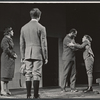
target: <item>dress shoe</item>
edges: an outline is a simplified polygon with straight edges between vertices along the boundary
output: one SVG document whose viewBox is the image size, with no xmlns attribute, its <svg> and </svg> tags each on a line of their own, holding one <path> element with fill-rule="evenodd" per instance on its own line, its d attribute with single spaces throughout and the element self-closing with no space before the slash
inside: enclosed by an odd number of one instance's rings
<svg viewBox="0 0 100 100">
<path fill-rule="evenodd" d="M 6 93 L 9 95 L 11 95 L 11 92 L 9 91 Z"/>
<path fill-rule="evenodd" d="M 85 93 L 93 91 L 93 88 L 92 87 L 88 87 L 87 89 L 83 91 Z"/>
<path fill-rule="evenodd" d="M 61 92 L 62 93 L 68 92 L 65 90 L 67 89 L 62 89 Z"/>
<path fill-rule="evenodd" d="M 1 96 L 8 96 L 8 95 L 5 91 L 1 91 Z"/>
<path fill-rule="evenodd" d="M 76 89 L 72 89 L 71 92 L 78 92 L 78 90 Z"/>
<path fill-rule="evenodd" d="M 27 99 L 30 99 L 31 97 L 32 96 L 27 96 Z"/>
<path fill-rule="evenodd" d="M 37 99 L 41 98 L 40 97 L 39 93 L 38 96 L 34 96 L 33 99 L 37 98 L 35 99 Z"/>
<path fill-rule="evenodd" d="M 88 90 L 89 87 L 85 88 L 87 89 L 83 89 L 83 92 L 87 90 Z"/>
</svg>

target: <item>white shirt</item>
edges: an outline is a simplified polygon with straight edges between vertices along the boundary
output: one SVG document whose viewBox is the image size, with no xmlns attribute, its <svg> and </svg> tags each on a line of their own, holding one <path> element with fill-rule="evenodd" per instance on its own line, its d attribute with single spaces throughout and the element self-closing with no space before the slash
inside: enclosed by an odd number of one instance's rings
<svg viewBox="0 0 100 100">
<path fill-rule="evenodd" d="M 31 21 L 39 21 L 36 19 L 31 19 Z"/>
</svg>

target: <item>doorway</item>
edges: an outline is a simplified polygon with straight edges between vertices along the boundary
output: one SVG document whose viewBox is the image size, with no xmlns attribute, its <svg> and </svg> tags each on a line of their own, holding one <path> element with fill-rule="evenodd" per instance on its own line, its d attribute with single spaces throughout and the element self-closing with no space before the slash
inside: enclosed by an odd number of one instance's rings
<svg viewBox="0 0 100 100">
<path fill-rule="evenodd" d="M 48 64 L 44 65 L 43 68 L 43 87 L 52 86 L 58 86 L 58 38 L 50 37 L 47 38 L 48 46 Z"/>
</svg>

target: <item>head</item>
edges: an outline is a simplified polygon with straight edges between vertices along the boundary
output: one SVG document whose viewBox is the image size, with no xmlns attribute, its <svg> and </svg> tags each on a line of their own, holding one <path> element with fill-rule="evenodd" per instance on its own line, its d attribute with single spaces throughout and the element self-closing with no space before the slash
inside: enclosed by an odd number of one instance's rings
<svg viewBox="0 0 100 100">
<path fill-rule="evenodd" d="M 71 29 L 69 33 L 69 35 L 73 38 L 75 38 L 77 34 L 77 30 L 75 29 Z"/>
<path fill-rule="evenodd" d="M 6 35 L 13 36 L 14 34 L 12 27 L 8 27 L 4 29 L 4 35 Z"/>
<path fill-rule="evenodd" d="M 40 20 L 41 15 L 41 11 L 37 8 L 33 8 L 30 12 L 30 15 L 31 19 L 35 19 Z"/>
<path fill-rule="evenodd" d="M 82 42 L 87 41 L 92 42 L 92 38 L 88 35 L 84 35 L 82 39 Z"/>
</svg>

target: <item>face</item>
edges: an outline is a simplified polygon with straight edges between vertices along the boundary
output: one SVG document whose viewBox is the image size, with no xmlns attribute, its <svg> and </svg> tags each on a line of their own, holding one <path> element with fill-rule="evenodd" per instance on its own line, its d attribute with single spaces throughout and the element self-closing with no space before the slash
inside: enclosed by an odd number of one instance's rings
<svg viewBox="0 0 100 100">
<path fill-rule="evenodd" d="M 85 35 L 82 39 L 82 41 L 83 43 L 86 39 Z"/>
<path fill-rule="evenodd" d="M 77 30 L 74 35 L 75 38 L 77 35 Z"/>
<path fill-rule="evenodd" d="M 39 21 L 40 19 L 40 17 L 36 19 Z"/>
<path fill-rule="evenodd" d="M 77 30 L 75 33 L 71 33 L 71 35 L 74 39 L 77 35 Z"/>
<path fill-rule="evenodd" d="M 13 30 L 11 30 L 10 35 L 13 36 L 14 34 Z"/>
</svg>

